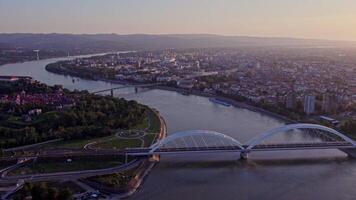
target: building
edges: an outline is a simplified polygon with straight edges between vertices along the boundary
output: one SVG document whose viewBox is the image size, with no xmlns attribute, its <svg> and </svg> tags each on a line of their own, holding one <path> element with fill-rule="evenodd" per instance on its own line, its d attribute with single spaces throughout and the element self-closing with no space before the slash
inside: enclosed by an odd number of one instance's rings
<svg viewBox="0 0 356 200">
<path fill-rule="evenodd" d="M 325 94 L 324 96 L 323 94 L 322 107 L 322 111 L 325 113 L 330 113 L 334 111 L 336 107 L 337 104 L 335 96 L 327 94 Z"/>
<path fill-rule="evenodd" d="M 311 95 L 307 95 L 306 97 L 305 95 L 304 102 L 304 110 L 305 114 L 309 115 L 314 113 L 315 111 L 315 104 L 316 100 L 315 96 Z"/>
</svg>

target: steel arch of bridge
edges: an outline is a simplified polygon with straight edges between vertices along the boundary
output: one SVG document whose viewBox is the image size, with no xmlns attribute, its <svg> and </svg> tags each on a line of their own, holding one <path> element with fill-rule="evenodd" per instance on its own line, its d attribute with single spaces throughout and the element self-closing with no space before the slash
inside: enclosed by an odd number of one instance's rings
<svg viewBox="0 0 356 200">
<path fill-rule="evenodd" d="M 233 138 L 224 134 L 218 132 L 206 130 L 192 130 L 190 131 L 177 132 L 165 138 L 159 142 L 152 145 L 150 148 L 151 149 L 149 153 L 153 153 L 158 149 L 170 143 L 171 142 L 188 137 L 194 137 L 196 136 L 205 138 L 208 137 L 214 137 L 220 139 L 229 143 L 230 144 L 229 146 L 233 145 L 240 148 L 242 150 L 244 149 L 243 145 L 240 142 Z"/>
<path fill-rule="evenodd" d="M 247 145 L 246 150 L 250 150 L 254 148 L 256 146 L 260 144 L 267 139 L 277 134 L 283 133 L 284 134 L 288 134 L 289 129 L 290 130 L 301 129 L 311 129 L 325 131 L 339 137 L 345 141 L 349 143 L 354 146 L 356 145 L 356 142 L 350 138 L 343 134 L 333 129 L 323 126 L 315 124 L 289 124 L 291 125 L 287 125 L 273 129 L 267 131 L 259 135 L 248 142 L 247 141 L 246 147 Z"/>
<path fill-rule="evenodd" d="M 156 150 L 157 150 L 166 145 L 172 142 L 182 139 L 186 137 L 196 137 L 194 136 L 203 137 L 214 137 L 222 140 L 227 142 L 231 145 L 232 144 L 240 149 L 244 152 L 248 152 L 258 145 L 262 144 L 262 142 L 271 137 L 277 134 L 289 134 L 288 130 L 303 129 L 308 129 L 324 131 L 330 134 L 337 136 L 343 140 L 351 145 L 356 147 L 356 142 L 350 138 L 343 134 L 333 129 L 323 126 L 315 124 L 291 124 L 280 127 L 266 131 L 252 139 L 244 145 L 235 139 L 222 133 L 206 130 L 196 130 L 179 132 L 175 133 L 152 145 L 149 152 L 150 154 L 154 154 Z"/>
</svg>

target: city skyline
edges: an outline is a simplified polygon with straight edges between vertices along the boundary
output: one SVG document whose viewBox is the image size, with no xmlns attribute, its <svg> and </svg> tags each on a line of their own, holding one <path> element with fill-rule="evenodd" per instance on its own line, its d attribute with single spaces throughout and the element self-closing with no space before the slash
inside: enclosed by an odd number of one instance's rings
<svg viewBox="0 0 356 200">
<path fill-rule="evenodd" d="M 235 36 L 280 37 L 305 38 L 356 41 L 356 29 L 354 25 L 356 17 L 354 13 L 356 2 L 349 0 L 336 1 L 328 0 L 318 0 L 310 2 L 305 0 L 299 1 L 288 1 L 274 0 L 267 3 L 261 0 L 243 1 L 224 0 L 220 1 L 201 1 L 193 0 L 171 1 L 155 0 L 142 2 L 125 0 L 115 1 L 111 0 L 101 1 L 94 0 L 86 1 L 81 0 L 77 1 L 41 1 L 37 0 L 29 1 L 16 0 L 12 1 L 0 0 L 0 21 L 2 25 L 0 32 L 5 33 L 72 33 L 76 34 L 85 33 L 149 34 L 211 34 Z"/>
</svg>

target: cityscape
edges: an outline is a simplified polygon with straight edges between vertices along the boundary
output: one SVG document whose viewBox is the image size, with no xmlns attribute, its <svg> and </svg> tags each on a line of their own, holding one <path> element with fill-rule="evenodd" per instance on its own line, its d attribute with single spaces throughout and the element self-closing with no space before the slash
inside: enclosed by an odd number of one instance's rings
<svg viewBox="0 0 356 200">
<path fill-rule="evenodd" d="M 0 128 L 0 199 L 66 200 L 77 199 L 132 199 L 136 200 L 157 199 L 241 199 L 245 200 L 270 199 L 343 199 L 355 199 L 356 155 L 356 42 L 354 25 L 356 3 L 349 1 L 273 1 L 268 4 L 260 1 L 242 2 L 227 0 L 213 2 L 153 0 L 149 2 L 123 1 L 75 1 L 47 2 L 32 0 L 28 2 L 0 0 Z"/>
<path fill-rule="evenodd" d="M 227 49 L 191 49 L 187 50 L 169 50 L 150 52 L 121 53 L 85 58 L 81 58 L 65 61 L 46 67 L 50 71 L 96 80 L 104 80 L 138 84 L 147 83 L 159 83 L 163 86 L 183 90 L 188 93 L 204 93 L 210 95 L 218 95 L 248 102 L 253 105 L 264 108 L 273 112 L 280 112 L 290 118 L 298 120 L 312 120 L 311 116 L 316 115 L 322 116 L 321 120 L 332 122 L 355 117 L 356 70 L 353 64 L 350 64 L 344 50 L 340 52 L 334 50 L 323 52 L 298 52 L 298 57 L 293 57 L 283 49 L 268 53 L 271 49 L 259 50 Z M 309 57 L 312 53 L 321 55 L 301 60 L 300 56 Z M 350 51 L 349 60 L 355 52 Z M 330 119 L 335 117 L 334 121 Z"/>
</svg>

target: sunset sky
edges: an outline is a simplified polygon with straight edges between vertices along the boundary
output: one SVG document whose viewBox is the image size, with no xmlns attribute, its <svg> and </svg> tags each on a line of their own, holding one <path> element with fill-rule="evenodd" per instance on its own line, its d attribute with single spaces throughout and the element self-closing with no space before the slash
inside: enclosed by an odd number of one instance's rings
<svg viewBox="0 0 356 200">
<path fill-rule="evenodd" d="M 253 36 L 315 38 L 345 40 L 356 40 L 356 0 L 0 0 L 0 32 L 67 33 L 110 33 L 127 34 L 140 33 L 155 34 L 178 33 L 202 33 L 228 35 L 238 35 Z"/>
</svg>

